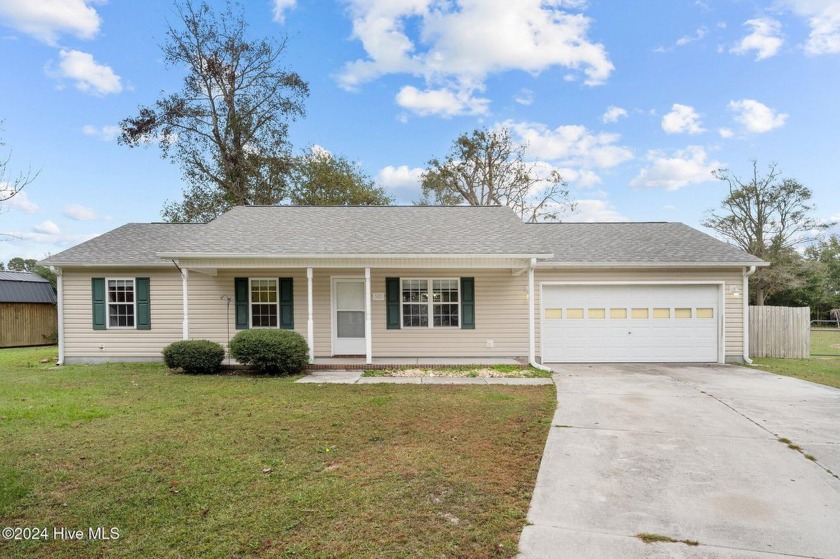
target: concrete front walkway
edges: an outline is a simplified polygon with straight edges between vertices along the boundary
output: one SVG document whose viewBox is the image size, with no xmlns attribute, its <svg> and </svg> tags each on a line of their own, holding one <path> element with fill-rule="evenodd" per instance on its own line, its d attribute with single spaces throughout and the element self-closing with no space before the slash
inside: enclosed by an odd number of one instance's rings
<svg viewBox="0 0 840 559">
<path fill-rule="evenodd" d="M 828 470 L 840 474 L 840 390 L 736 366 L 633 365 L 561 365 L 555 366 L 559 405 L 550 431 L 520 547 L 523 558 L 625 558 L 680 557 L 702 558 L 840 557 L 840 480 Z M 641 532 L 700 542 L 696 548 L 680 543 L 643 544 L 635 535 Z M 777 440 L 782 436 L 802 447 L 802 453 Z"/>
<path fill-rule="evenodd" d="M 486 385 L 490 384 L 499 385 L 539 385 L 552 384 L 552 379 L 548 378 L 480 378 L 458 377 L 362 377 L 363 370 L 314 370 L 295 382 L 302 383 L 358 384 L 381 384 L 386 383 L 395 384 L 469 384 Z"/>
</svg>

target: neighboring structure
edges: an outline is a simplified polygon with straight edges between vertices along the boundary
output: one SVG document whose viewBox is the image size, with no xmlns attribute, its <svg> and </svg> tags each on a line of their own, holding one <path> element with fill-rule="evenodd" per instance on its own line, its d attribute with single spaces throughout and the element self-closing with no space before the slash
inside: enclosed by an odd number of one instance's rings
<svg viewBox="0 0 840 559">
<path fill-rule="evenodd" d="M 0 271 L 0 348 L 42 345 L 56 344 L 57 326 L 56 294 L 48 281 L 40 276 L 30 272 Z"/>
<path fill-rule="evenodd" d="M 238 207 L 207 224 L 129 224 L 45 260 L 59 275 L 60 362 L 159 360 L 162 347 L 177 339 L 209 339 L 225 344 L 237 330 L 249 328 L 290 328 L 308 339 L 312 359 L 334 356 L 397 357 L 521 357 L 533 362 L 586 361 L 719 362 L 745 359 L 747 276 L 763 261 L 680 223 L 578 223 L 524 224 L 506 207 Z"/>
</svg>

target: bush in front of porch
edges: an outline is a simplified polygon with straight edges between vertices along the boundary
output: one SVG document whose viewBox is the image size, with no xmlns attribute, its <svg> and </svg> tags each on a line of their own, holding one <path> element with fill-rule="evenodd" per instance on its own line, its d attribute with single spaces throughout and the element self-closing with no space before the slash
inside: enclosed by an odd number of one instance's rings
<svg viewBox="0 0 840 559">
<path fill-rule="evenodd" d="M 230 353 L 239 363 L 260 373 L 285 375 L 298 373 L 308 361 L 308 345 L 305 339 L 299 334 L 290 330 L 255 329 L 240 331 L 230 342 Z"/>
</svg>

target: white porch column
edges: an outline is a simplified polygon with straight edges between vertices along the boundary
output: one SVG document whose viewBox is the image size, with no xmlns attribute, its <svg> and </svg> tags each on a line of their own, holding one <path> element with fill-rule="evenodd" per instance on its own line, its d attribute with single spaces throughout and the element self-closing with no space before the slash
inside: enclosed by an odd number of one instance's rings
<svg viewBox="0 0 840 559">
<path fill-rule="evenodd" d="M 58 354 L 57 365 L 64 365 L 65 342 L 64 337 L 64 309 L 63 280 L 63 274 L 61 268 L 53 268 L 57 278 L 57 316 Z"/>
<path fill-rule="evenodd" d="M 535 313 L 534 306 L 535 302 L 534 291 L 534 271 L 535 261 L 533 258 L 528 269 L 528 303 L 529 307 L 528 314 L 529 342 L 528 340 L 528 363 L 535 364 Z"/>
<path fill-rule="evenodd" d="M 366 364 L 372 364 L 372 342 L 371 333 L 372 329 L 371 322 L 371 277 L 370 268 L 366 266 L 365 271 L 365 331 L 366 353 Z"/>
<path fill-rule="evenodd" d="M 189 340 L 189 312 L 188 289 L 188 282 L 189 272 L 187 268 L 183 268 L 181 271 L 182 279 L 182 299 L 183 303 L 182 338 L 184 340 Z"/>
<path fill-rule="evenodd" d="M 309 349 L 309 362 L 314 363 L 314 330 L 313 307 L 313 268 L 309 267 L 307 269 L 307 303 L 308 307 L 307 330 L 307 341 Z"/>
</svg>

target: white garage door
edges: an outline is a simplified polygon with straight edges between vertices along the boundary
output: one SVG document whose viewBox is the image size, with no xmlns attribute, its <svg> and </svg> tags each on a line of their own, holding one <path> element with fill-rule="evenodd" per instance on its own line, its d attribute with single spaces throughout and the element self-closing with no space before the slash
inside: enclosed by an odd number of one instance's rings
<svg viewBox="0 0 840 559">
<path fill-rule="evenodd" d="M 544 285 L 542 292 L 542 357 L 544 362 L 718 362 L 719 332 L 719 287 L 714 285 Z"/>
</svg>

